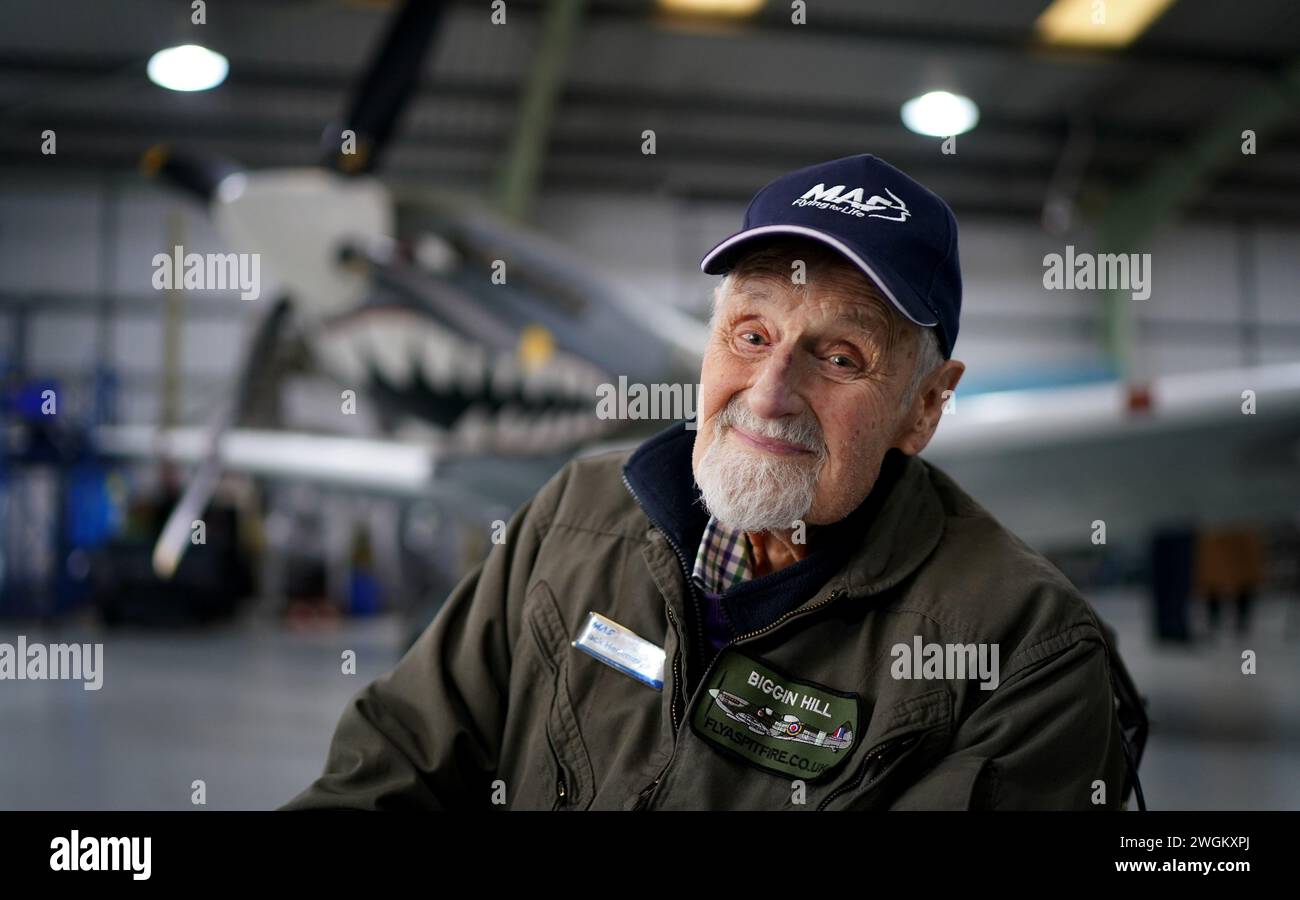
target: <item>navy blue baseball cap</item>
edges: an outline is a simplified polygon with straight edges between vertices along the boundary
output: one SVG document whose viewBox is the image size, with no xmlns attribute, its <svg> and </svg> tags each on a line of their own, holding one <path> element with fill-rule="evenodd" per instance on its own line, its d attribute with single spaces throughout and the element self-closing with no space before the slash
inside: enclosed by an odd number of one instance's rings
<svg viewBox="0 0 1300 900">
<path fill-rule="evenodd" d="M 744 255 L 775 235 L 801 236 L 821 242 L 839 252 L 871 279 L 900 313 L 918 325 L 937 328 L 944 357 L 950 359 L 957 335 L 961 302 L 961 282 L 956 219 L 945 201 L 898 169 L 869 153 L 833 160 L 785 174 L 762 188 L 752 199 L 746 211 L 742 230 L 726 238 L 705 255 L 700 266 L 703 273 L 723 275 Z"/>
</svg>

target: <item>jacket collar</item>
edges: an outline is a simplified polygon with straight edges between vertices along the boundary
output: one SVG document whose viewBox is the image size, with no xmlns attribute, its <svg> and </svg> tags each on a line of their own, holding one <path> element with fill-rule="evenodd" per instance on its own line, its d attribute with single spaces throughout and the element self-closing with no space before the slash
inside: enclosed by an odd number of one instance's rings
<svg viewBox="0 0 1300 900">
<path fill-rule="evenodd" d="M 860 506 L 820 536 L 847 554 L 841 572 L 844 588 L 850 595 L 869 596 L 891 588 L 912 573 L 933 550 L 943 534 L 944 510 L 930 479 L 926 462 L 891 449 L 886 455 L 877 483 Z M 693 560 L 709 518 L 690 467 L 695 433 L 678 422 L 644 442 L 631 455 L 623 467 L 624 476 L 636 500 L 651 523 L 662 532 L 684 560 Z"/>
</svg>

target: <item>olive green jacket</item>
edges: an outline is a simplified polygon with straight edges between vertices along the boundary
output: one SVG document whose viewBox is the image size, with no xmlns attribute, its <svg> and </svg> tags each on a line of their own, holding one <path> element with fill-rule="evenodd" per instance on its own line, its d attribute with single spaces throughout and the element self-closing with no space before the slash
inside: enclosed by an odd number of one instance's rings
<svg viewBox="0 0 1300 900">
<path fill-rule="evenodd" d="M 621 476 L 627 451 L 572 460 L 513 516 L 502 542 L 458 585 L 434 620 L 392 671 L 360 691 L 341 715 L 322 776 L 283 808 L 448 809 L 1117 809 L 1126 790 L 1124 755 L 1110 680 L 1111 661 L 1096 615 L 1062 573 L 1002 527 L 937 467 L 911 456 L 848 562 L 802 606 L 730 644 L 704 672 L 685 630 L 693 597 L 683 556 L 651 522 Z M 601 614 L 665 650 L 662 690 L 640 681 L 572 645 L 590 610 Z M 998 647 L 998 684 L 935 669 L 930 677 L 900 651 L 933 645 Z"/>
</svg>

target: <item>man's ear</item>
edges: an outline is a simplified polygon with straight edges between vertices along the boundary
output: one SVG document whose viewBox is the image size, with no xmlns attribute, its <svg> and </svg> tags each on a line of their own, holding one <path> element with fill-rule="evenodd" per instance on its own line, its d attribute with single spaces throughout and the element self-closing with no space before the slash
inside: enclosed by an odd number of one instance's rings
<svg viewBox="0 0 1300 900">
<path fill-rule="evenodd" d="M 928 445 L 937 427 L 946 405 L 965 370 L 965 364 L 957 360 L 948 360 L 934 370 L 921 385 L 909 408 L 900 421 L 900 427 L 893 446 L 910 455 L 918 454 Z"/>
</svg>

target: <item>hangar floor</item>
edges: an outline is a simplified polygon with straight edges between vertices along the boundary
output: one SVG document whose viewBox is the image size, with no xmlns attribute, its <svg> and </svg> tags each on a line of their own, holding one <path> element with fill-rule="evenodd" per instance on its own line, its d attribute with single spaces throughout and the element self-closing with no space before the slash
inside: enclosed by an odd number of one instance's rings
<svg viewBox="0 0 1300 900">
<path fill-rule="evenodd" d="M 103 689 L 87 693 L 78 682 L 5 682 L 0 688 L 0 809 L 191 809 L 192 782 L 204 780 L 208 809 L 271 808 L 287 800 L 318 774 L 337 718 L 351 694 L 393 665 L 403 636 L 396 619 L 348 623 L 330 632 L 296 633 L 254 622 L 195 633 L 113 632 L 105 649 Z M 1141 774 L 1151 809 L 1300 809 L 1300 641 L 1283 639 L 1284 624 L 1296 629 L 1300 611 L 1273 597 L 1260 601 L 1249 639 L 1221 636 L 1188 649 L 1157 648 L 1149 638 L 1144 604 L 1132 593 L 1111 593 L 1095 599 L 1096 609 L 1121 633 L 1121 647 L 1136 682 L 1150 700 L 1152 732 Z M 104 640 L 98 632 L 28 630 L 28 641 Z M 1245 647 L 1258 652 L 1258 675 L 1241 675 L 1240 654 Z M 357 675 L 340 674 L 340 655 L 345 648 L 357 651 Z"/>
</svg>

